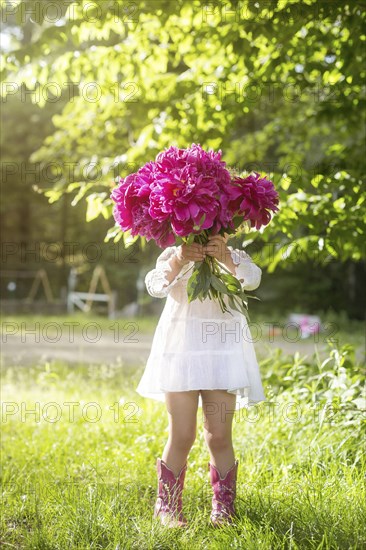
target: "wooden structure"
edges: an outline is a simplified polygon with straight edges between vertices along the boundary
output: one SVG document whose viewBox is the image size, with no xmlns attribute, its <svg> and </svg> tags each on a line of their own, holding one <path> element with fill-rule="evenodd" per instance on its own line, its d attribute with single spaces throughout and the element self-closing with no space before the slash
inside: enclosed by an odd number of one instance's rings
<svg viewBox="0 0 366 550">
<path fill-rule="evenodd" d="M 46 271 L 43 268 L 38 270 L 10 271 L 4 270 L 0 271 L 0 277 L 15 278 L 13 279 L 22 278 L 34 278 L 31 288 L 28 295 L 24 300 L 25 303 L 33 303 L 38 289 L 41 285 L 44 291 L 47 303 L 53 303 L 55 302 L 49 281 L 49 279 Z"/>
<path fill-rule="evenodd" d="M 85 312 L 89 312 L 94 301 L 101 302 L 107 302 L 108 306 L 108 318 L 114 318 L 116 303 L 117 293 L 111 289 L 108 279 L 103 266 L 101 265 L 97 265 L 93 272 L 88 292 L 79 292 L 74 290 L 77 278 L 77 272 L 75 268 L 71 268 L 69 278 L 69 288 L 67 298 L 67 309 L 69 313 L 73 312 L 75 306 Z M 100 280 L 104 293 L 96 293 L 96 291 L 99 280 Z"/>
</svg>

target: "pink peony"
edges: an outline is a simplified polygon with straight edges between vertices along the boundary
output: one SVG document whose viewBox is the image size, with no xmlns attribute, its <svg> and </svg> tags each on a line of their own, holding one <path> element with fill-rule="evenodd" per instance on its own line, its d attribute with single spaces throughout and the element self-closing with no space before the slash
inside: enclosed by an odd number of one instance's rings
<svg viewBox="0 0 366 550">
<path fill-rule="evenodd" d="M 263 225 L 267 225 L 271 219 L 270 210 L 274 212 L 280 210 L 277 206 L 279 202 L 279 196 L 274 187 L 273 182 L 265 178 L 261 178 L 259 173 L 255 172 L 245 178 L 235 177 L 232 182 L 236 189 L 234 193 L 237 197 L 229 203 L 229 208 L 245 219 L 251 221 L 251 227 L 258 229 Z"/>
<path fill-rule="evenodd" d="M 224 207 L 226 191 L 230 191 L 230 174 L 226 167 L 226 163 L 221 161 L 221 151 L 217 153 L 204 151 L 199 145 L 193 144 L 191 148 L 183 149 L 172 147 L 156 156 L 156 179 L 153 186 L 150 199 L 151 203 L 150 213 L 153 218 L 161 221 L 169 219 L 173 230 L 177 235 L 186 236 L 192 233 L 200 233 L 205 229 L 213 228 L 217 232 L 222 227 L 231 222 L 231 218 Z"/>
<path fill-rule="evenodd" d="M 152 218 L 149 213 L 150 203 L 151 185 L 153 181 L 153 163 L 148 163 L 137 172 L 129 175 L 125 179 L 120 178 L 120 184 L 117 188 L 113 189 L 110 196 L 116 203 L 113 209 L 113 215 L 115 220 L 120 226 L 123 231 L 131 230 L 131 236 L 139 235 L 145 236 L 148 241 L 152 239 L 156 240 L 161 247 L 171 246 L 175 241 L 175 236 L 172 234 L 169 222 L 162 223 Z"/>
<path fill-rule="evenodd" d="M 199 234 L 209 229 L 211 234 L 215 235 L 222 229 L 235 229 L 234 217 L 239 216 L 251 222 L 251 226 L 258 229 L 269 222 L 271 218 L 268 210 L 277 211 L 278 195 L 271 181 L 261 177 L 256 172 L 245 178 L 232 177 L 221 157 L 221 151 L 204 151 L 200 145 L 192 144 L 191 148 L 181 149 L 173 146 L 158 154 L 154 162 L 148 162 L 136 172 L 120 180 L 119 186 L 113 190 L 110 196 L 115 202 L 113 213 L 115 219 L 123 231 L 130 230 L 133 236 L 138 235 L 144 236 L 147 240 L 154 239 L 161 248 L 175 244 L 176 236 L 186 237 L 192 234 Z"/>
<path fill-rule="evenodd" d="M 277 212 L 279 199 L 272 182 L 255 173 L 243 178 L 232 176 L 221 158 L 221 151 L 204 151 L 200 145 L 192 144 L 191 148 L 183 149 L 172 147 L 158 154 L 154 162 L 149 162 L 136 172 L 120 180 L 119 186 L 112 190 L 110 197 L 115 203 L 113 210 L 114 218 L 123 231 L 131 231 L 132 236 L 140 235 L 148 240 L 153 239 L 162 249 L 175 244 L 177 235 L 184 238 L 196 233 L 197 242 L 206 242 L 209 233 L 215 235 L 223 229 L 230 232 L 236 228 L 238 219 L 247 220 L 258 229 L 263 225 L 268 224 L 271 218 L 270 211 Z M 188 289 L 189 302 L 193 299 L 217 299 L 223 312 L 230 311 L 222 298 L 227 295 L 231 307 L 247 315 L 247 304 L 244 291 L 234 276 L 225 274 L 221 276 L 215 267 L 216 261 L 212 258 L 207 257 L 204 262 L 197 263 L 189 280 Z"/>
</svg>

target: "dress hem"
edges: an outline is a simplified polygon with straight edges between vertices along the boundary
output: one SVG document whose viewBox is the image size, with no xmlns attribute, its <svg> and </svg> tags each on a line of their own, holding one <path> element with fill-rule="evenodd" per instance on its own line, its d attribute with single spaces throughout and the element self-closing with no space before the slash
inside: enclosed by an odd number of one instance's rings
<svg viewBox="0 0 366 550">
<path fill-rule="evenodd" d="M 239 408 L 252 406 L 258 403 L 266 401 L 266 398 L 263 394 L 263 397 L 254 398 L 250 398 L 248 394 L 241 394 L 236 393 L 238 389 L 241 390 L 244 388 L 240 388 L 229 390 L 226 388 L 207 388 L 201 387 L 198 389 L 192 388 L 184 390 L 180 389 L 176 390 L 168 389 L 163 389 L 155 391 L 147 390 L 149 391 L 139 390 L 135 390 L 139 395 L 145 398 L 157 400 L 165 403 L 165 392 L 181 392 L 188 391 L 211 390 L 225 390 L 229 393 L 235 394 L 236 398 L 236 406 L 239 405 L 238 409 Z M 199 397 L 199 406 L 202 406 L 202 399 L 200 394 Z M 250 386 L 246 386 L 244 389 L 250 390 Z"/>
</svg>

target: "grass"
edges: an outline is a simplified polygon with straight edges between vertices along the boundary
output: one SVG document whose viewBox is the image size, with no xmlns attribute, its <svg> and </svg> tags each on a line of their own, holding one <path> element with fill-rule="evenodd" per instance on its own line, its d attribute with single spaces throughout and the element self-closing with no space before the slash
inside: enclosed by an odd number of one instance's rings
<svg viewBox="0 0 366 550">
<path fill-rule="evenodd" d="M 357 361 L 352 345 L 337 346 L 329 343 L 328 358 L 289 356 L 276 349 L 260 363 L 268 400 L 248 410 L 242 409 L 235 413 L 233 432 L 234 445 L 239 466 L 236 506 L 238 517 L 234 526 L 214 531 L 208 525 L 211 494 L 207 469 L 208 453 L 203 440 L 201 414 L 199 408 L 197 437 L 189 456 L 184 496 L 184 509 L 191 526 L 184 532 L 165 529 L 151 519 L 157 486 L 155 465 L 168 437 L 165 404 L 142 398 L 134 391 L 143 369 L 123 368 L 112 364 L 75 366 L 59 362 L 38 364 L 26 369 L 22 366 L 2 369 L 2 495 L 1 540 L 4 548 L 45 549 L 178 549 L 319 549 L 366 549 L 366 503 L 364 487 L 365 465 L 365 407 L 364 368 Z"/>
</svg>

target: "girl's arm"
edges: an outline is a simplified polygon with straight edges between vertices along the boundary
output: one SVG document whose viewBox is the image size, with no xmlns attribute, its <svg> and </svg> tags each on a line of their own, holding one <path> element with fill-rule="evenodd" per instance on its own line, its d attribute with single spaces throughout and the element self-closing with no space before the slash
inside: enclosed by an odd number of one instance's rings
<svg viewBox="0 0 366 550">
<path fill-rule="evenodd" d="M 148 292 L 151 296 L 159 298 L 165 298 L 169 293 L 171 289 L 179 280 L 178 276 L 185 266 L 181 263 L 176 255 L 176 246 L 168 247 L 160 254 L 157 260 L 155 268 L 147 273 L 145 277 L 145 284 Z"/>
<path fill-rule="evenodd" d="M 148 272 L 145 277 L 145 284 L 148 292 L 151 296 L 159 298 L 165 298 L 180 279 L 180 273 L 187 270 L 189 262 L 183 265 L 180 261 L 176 254 L 178 248 L 173 246 L 165 249 L 158 258 L 156 264 L 156 268 Z M 262 271 L 245 251 L 240 249 L 234 249 L 228 245 L 230 252 L 222 263 L 227 267 L 242 284 L 244 290 L 253 290 L 260 286 Z"/>
<path fill-rule="evenodd" d="M 157 260 L 156 268 L 147 274 L 145 278 L 145 284 L 150 295 L 163 298 L 167 296 L 171 289 L 190 268 L 188 264 L 194 264 L 194 262 L 203 260 L 205 256 L 203 249 L 203 245 L 199 243 L 184 243 L 178 246 L 172 246 L 165 249 L 161 254 Z M 182 276 L 180 274 L 183 269 Z"/>
<path fill-rule="evenodd" d="M 262 270 L 253 261 L 249 255 L 244 250 L 236 249 L 229 245 L 227 246 L 228 234 L 218 235 L 210 236 L 204 248 L 207 254 L 214 257 L 234 275 L 238 279 L 242 286 L 243 290 L 254 290 L 260 285 Z"/>
<path fill-rule="evenodd" d="M 176 277 L 181 271 L 183 267 L 189 263 L 190 262 L 183 262 L 179 260 L 176 254 L 173 254 L 168 261 L 170 267 L 170 271 L 167 271 L 165 275 L 166 281 L 167 279 L 168 284 L 172 283 Z"/>
<path fill-rule="evenodd" d="M 242 284 L 244 290 L 255 290 L 259 286 L 261 281 L 262 271 L 253 261 L 251 257 L 243 250 L 239 249 L 234 249 L 230 246 L 227 246 L 231 253 L 226 256 L 224 264 Z"/>
</svg>

